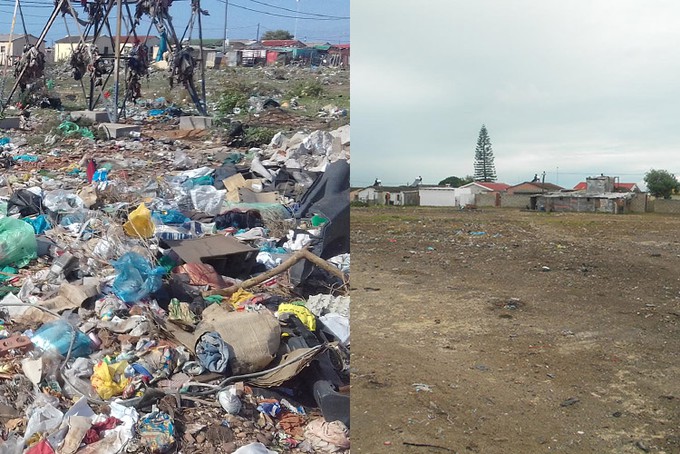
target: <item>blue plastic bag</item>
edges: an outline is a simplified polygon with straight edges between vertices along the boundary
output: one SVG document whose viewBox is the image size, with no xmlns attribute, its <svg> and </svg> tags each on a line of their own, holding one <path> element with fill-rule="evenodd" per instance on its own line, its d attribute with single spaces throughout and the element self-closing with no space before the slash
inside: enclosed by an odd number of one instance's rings
<svg viewBox="0 0 680 454">
<path fill-rule="evenodd" d="M 43 324 L 34 334 L 31 339 L 34 345 L 43 350 L 52 350 L 56 351 L 63 356 L 66 356 L 75 331 L 75 338 L 71 353 L 71 357 L 83 357 L 91 354 L 91 341 L 88 336 L 81 331 L 77 329 L 65 320 L 60 319 Z"/>
<path fill-rule="evenodd" d="M 153 267 L 151 263 L 139 254 L 132 252 L 128 252 L 122 256 L 119 260 L 112 263 L 118 274 L 112 285 L 114 294 L 119 298 L 126 303 L 135 303 L 146 297 L 160 288 L 162 284 L 162 278 L 166 270 L 162 267 Z"/>
<path fill-rule="evenodd" d="M 21 219 L 32 226 L 36 235 L 42 234 L 43 232 L 52 228 L 51 224 L 45 215 L 38 215 L 35 219 L 27 218 Z"/>
<path fill-rule="evenodd" d="M 152 211 L 152 219 L 159 221 L 164 225 L 175 224 L 182 224 L 186 222 L 190 222 L 190 218 L 188 218 L 180 212 L 176 210 L 169 210 L 165 211 Z"/>
</svg>

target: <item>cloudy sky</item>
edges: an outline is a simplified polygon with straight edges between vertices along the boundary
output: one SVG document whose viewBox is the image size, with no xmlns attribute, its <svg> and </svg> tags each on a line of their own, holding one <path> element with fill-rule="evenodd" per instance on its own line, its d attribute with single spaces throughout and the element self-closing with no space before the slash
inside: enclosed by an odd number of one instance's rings
<svg viewBox="0 0 680 454">
<path fill-rule="evenodd" d="M 620 177 L 620 181 L 641 182 L 647 170 L 659 167 L 680 175 L 680 26 L 680 2 L 667 0 L 512 0 L 429 0 L 422 2 L 399 0 L 352 1 L 352 186 L 370 185 L 377 176 L 386 185 L 406 184 L 422 174 L 424 183 L 435 184 L 446 177 L 473 174 L 474 149 L 481 125 L 485 123 L 492 141 L 498 180 L 514 185 L 546 171 L 546 180 L 567 187 L 599 173 Z"/>
</svg>

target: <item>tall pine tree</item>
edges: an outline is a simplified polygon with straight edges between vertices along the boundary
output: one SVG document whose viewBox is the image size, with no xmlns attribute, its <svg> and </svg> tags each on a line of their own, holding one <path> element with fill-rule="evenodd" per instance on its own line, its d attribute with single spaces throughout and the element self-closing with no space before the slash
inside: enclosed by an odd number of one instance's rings
<svg viewBox="0 0 680 454">
<path fill-rule="evenodd" d="M 497 179 L 494 163 L 494 157 L 490 139 L 485 125 L 482 125 L 479 135 L 475 151 L 474 174 L 474 181 L 492 182 Z"/>
</svg>

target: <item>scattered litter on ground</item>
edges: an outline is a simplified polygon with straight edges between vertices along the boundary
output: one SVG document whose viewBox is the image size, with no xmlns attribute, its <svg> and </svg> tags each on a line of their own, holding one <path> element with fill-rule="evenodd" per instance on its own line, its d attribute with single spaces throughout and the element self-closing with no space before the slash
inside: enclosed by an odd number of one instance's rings
<svg viewBox="0 0 680 454">
<path fill-rule="evenodd" d="M 269 453 L 284 452 L 349 452 L 349 125 L 338 129 L 276 134 L 269 145 L 251 149 L 232 148 L 206 134 L 177 136 L 172 120 L 183 113 L 160 98 L 131 107 L 133 120 L 143 128 L 139 134 L 107 141 L 97 137 L 96 129 L 65 117 L 38 145 L 26 146 L 25 131 L 11 131 L 1 142 L 5 170 L 0 178 L 0 323 L 0 416 L 2 453 L 203 452 Z M 278 101 L 262 97 L 250 99 L 253 112 L 279 108 Z M 328 116 L 347 115 L 330 105 Z"/>
</svg>

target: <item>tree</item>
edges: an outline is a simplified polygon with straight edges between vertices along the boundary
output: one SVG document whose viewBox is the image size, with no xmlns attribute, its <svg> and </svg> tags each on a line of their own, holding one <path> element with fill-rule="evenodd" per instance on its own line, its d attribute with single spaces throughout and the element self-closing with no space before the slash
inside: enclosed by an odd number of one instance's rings
<svg viewBox="0 0 680 454">
<path fill-rule="evenodd" d="M 497 178 L 495 169 L 493 152 L 490 139 L 485 125 L 482 125 L 479 135 L 475 151 L 474 174 L 474 181 L 493 182 Z"/>
<path fill-rule="evenodd" d="M 264 33 L 261 40 L 288 40 L 293 39 L 293 35 L 289 32 L 285 30 L 280 29 L 278 30 L 270 30 Z"/>
<path fill-rule="evenodd" d="M 665 170 L 655 170 L 653 169 L 645 174 L 644 179 L 650 194 L 655 197 L 662 197 L 665 199 L 670 199 L 673 192 L 680 190 L 680 184 L 673 174 Z"/>
<path fill-rule="evenodd" d="M 473 177 L 469 175 L 463 178 L 460 178 L 456 176 L 451 176 L 446 178 L 438 183 L 439 186 L 444 186 L 448 185 L 454 188 L 459 187 L 474 181 Z"/>
</svg>

